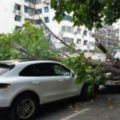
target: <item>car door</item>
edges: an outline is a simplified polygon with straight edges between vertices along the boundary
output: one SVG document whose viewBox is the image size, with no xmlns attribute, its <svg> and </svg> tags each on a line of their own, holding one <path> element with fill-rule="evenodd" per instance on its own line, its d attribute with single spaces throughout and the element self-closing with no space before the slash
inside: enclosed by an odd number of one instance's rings
<svg viewBox="0 0 120 120">
<path fill-rule="evenodd" d="M 80 86 L 75 83 L 75 78 L 73 72 L 64 66 L 60 64 L 54 64 L 53 68 L 58 82 L 57 81 L 58 93 L 60 98 L 64 98 L 76 95 L 80 93 Z"/>
<path fill-rule="evenodd" d="M 32 84 L 32 88 L 33 86 L 35 90 L 36 88 L 39 95 L 42 103 L 43 100 L 44 103 L 56 100 L 58 99 L 57 83 L 57 81 L 56 77 L 55 77 L 52 69 L 51 68 L 51 64 L 49 63 L 41 63 L 37 64 L 33 64 L 26 67 L 20 74 L 20 76 L 23 76 L 27 78 Z"/>
</svg>

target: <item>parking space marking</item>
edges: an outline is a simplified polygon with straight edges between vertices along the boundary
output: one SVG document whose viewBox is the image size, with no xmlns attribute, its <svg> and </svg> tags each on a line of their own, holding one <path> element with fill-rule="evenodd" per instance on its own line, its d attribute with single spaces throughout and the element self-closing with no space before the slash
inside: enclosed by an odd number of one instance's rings
<svg viewBox="0 0 120 120">
<path fill-rule="evenodd" d="M 62 120 L 69 120 L 81 114 L 83 114 L 88 111 L 90 110 L 90 108 L 86 108 L 80 111 L 76 112 L 73 114 L 61 119 Z"/>
</svg>

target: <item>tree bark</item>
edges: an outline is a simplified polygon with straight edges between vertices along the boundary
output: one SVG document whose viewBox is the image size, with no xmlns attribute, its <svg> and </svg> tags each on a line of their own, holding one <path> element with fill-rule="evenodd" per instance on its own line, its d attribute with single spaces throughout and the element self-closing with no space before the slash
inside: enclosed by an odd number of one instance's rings
<svg viewBox="0 0 120 120">
<path fill-rule="evenodd" d="M 87 63 L 94 67 L 98 66 L 98 65 L 102 67 L 103 68 L 103 72 L 107 73 L 110 72 L 114 75 L 120 75 L 120 62 L 117 62 L 117 63 L 113 61 L 102 62 L 100 61 L 91 60 L 87 59 Z"/>
</svg>

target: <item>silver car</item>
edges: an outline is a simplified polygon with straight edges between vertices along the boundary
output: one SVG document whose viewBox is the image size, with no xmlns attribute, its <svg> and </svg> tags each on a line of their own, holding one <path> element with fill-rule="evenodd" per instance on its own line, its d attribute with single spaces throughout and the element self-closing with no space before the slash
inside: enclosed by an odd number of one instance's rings
<svg viewBox="0 0 120 120">
<path fill-rule="evenodd" d="M 62 99 L 67 98 L 78 95 L 80 95 L 80 93 L 85 93 L 86 88 L 83 84 L 79 85 L 75 84 L 75 76 L 72 70 L 60 63 L 55 61 L 50 61 L 46 60 L 48 61 L 28 61 L 20 62 L 16 61 L 8 62 L 0 62 L 0 108 L 10 108 L 10 118 L 13 120 L 19 119 L 22 120 L 28 120 L 33 118 L 35 113 L 37 110 L 39 105 Z"/>
</svg>

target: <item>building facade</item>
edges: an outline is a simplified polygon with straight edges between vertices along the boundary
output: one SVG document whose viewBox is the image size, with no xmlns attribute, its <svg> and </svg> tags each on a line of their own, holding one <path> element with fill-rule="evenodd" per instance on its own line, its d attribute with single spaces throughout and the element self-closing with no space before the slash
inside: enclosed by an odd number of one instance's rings
<svg viewBox="0 0 120 120">
<path fill-rule="evenodd" d="M 67 44 L 73 44 L 75 45 L 77 50 L 86 51 L 90 51 L 94 50 L 95 44 L 95 40 L 92 36 L 92 31 L 90 31 L 83 26 L 78 27 L 74 27 L 72 22 L 71 20 L 71 16 L 65 16 L 64 20 L 59 23 L 58 22 L 54 20 L 55 11 L 50 7 L 50 0 L 1 0 L 0 7 L 0 14 L 1 18 L 0 19 L 0 33 L 9 33 L 15 31 L 13 30 L 17 30 L 22 27 L 22 26 L 25 22 L 26 21 L 31 20 L 29 21 L 34 21 L 37 25 L 41 24 L 41 20 L 45 23 L 52 32 L 60 38 L 64 40 Z M 62 45 L 59 41 L 55 40 L 52 40 L 57 48 L 61 48 L 62 46 Z"/>
<path fill-rule="evenodd" d="M 113 24 L 115 31 L 116 35 L 120 41 L 120 20 L 117 21 L 117 22 Z"/>
<path fill-rule="evenodd" d="M 118 36 L 116 35 L 116 31 L 113 26 L 109 26 L 107 25 L 103 27 L 96 30 L 94 36 L 96 38 L 96 42 L 102 44 L 106 49 L 111 51 L 112 50 L 117 46 L 119 41 L 118 40 Z"/>
</svg>

